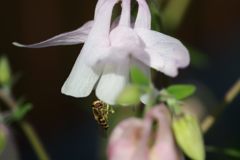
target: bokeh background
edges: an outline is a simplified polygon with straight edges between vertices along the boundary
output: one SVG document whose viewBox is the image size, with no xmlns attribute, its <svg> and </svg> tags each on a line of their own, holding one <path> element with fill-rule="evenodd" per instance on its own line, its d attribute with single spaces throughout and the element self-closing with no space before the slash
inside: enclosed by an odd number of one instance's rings
<svg viewBox="0 0 240 160">
<path fill-rule="evenodd" d="M 98 153 L 98 148 L 101 138 L 98 127 L 93 119 L 90 106 L 92 101 L 95 100 L 94 96 L 78 99 L 65 96 L 60 93 L 61 87 L 70 72 L 73 65 L 83 45 L 54 47 L 39 49 L 27 49 L 14 47 L 11 43 L 14 41 L 25 43 L 33 43 L 41 41 L 60 33 L 73 30 L 77 28 L 87 21 L 93 18 L 96 0 L 73 0 L 69 1 L 57 0 L 33 0 L 9 1 L 1 1 L 0 10 L 1 19 L 0 30 L 0 55 L 5 54 L 9 59 L 14 73 L 20 73 L 21 77 L 18 82 L 14 87 L 14 92 L 17 97 L 23 97 L 34 104 L 34 109 L 27 115 L 26 119 L 31 122 L 42 140 L 45 147 L 53 160 L 77 160 L 81 159 L 96 160 L 100 159 Z M 240 1 L 236 0 L 192 0 L 190 5 L 182 22 L 176 33 L 172 34 L 186 44 L 199 50 L 204 57 L 207 57 L 207 65 L 203 67 L 192 66 L 181 72 L 179 76 L 175 81 L 181 80 L 183 82 L 194 81 L 208 87 L 214 95 L 216 101 L 220 101 L 224 98 L 225 93 L 239 77 L 240 73 L 240 10 L 239 12 Z M 216 146 L 240 148 L 240 131 L 239 127 L 240 117 L 240 102 L 238 97 L 225 111 L 219 120 L 205 137 L 207 144 Z M 25 160 L 32 160 L 36 159 L 35 155 L 20 129 L 13 127 L 13 134 L 17 142 L 21 158 Z M 215 155 L 209 154 L 208 159 Z"/>
</svg>

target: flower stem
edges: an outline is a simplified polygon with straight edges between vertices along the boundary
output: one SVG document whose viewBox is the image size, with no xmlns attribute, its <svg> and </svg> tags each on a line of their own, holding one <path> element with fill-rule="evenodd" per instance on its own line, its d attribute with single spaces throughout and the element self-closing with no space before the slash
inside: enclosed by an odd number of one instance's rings
<svg viewBox="0 0 240 160">
<path fill-rule="evenodd" d="M 155 104 L 156 106 L 156 100 L 154 94 L 154 90 L 153 85 L 150 90 L 148 99 L 147 103 L 144 108 L 144 116 Z"/>
<path fill-rule="evenodd" d="M 227 92 L 225 96 L 224 100 L 220 105 L 220 106 L 216 108 L 217 109 L 213 111 L 213 113 L 206 117 L 203 121 L 201 125 L 201 126 L 203 133 L 206 133 L 213 125 L 216 121 L 216 120 L 221 114 L 230 103 L 237 97 L 240 92 L 240 80 L 238 80 Z"/>
<path fill-rule="evenodd" d="M 45 150 L 36 133 L 32 127 L 28 122 L 24 121 L 23 121 L 19 123 L 26 136 L 27 136 L 39 159 L 40 160 L 49 160 L 49 158 Z"/>
<path fill-rule="evenodd" d="M 22 121 L 18 123 L 26 136 L 31 144 L 35 152 L 38 157 L 39 160 L 50 160 L 50 159 L 41 142 L 39 138 L 34 130 L 30 124 L 26 121 Z M 17 107 L 17 103 L 13 97 L 12 97 L 9 89 L 7 88 L 3 88 L 5 89 L 0 89 L 0 98 L 10 109 L 11 110 L 15 110 Z"/>
</svg>

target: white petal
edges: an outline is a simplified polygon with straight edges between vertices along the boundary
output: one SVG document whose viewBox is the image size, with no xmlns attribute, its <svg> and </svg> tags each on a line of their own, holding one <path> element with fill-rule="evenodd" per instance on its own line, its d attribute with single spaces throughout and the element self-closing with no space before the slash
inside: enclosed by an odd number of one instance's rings
<svg viewBox="0 0 240 160">
<path fill-rule="evenodd" d="M 98 13 L 95 18 L 94 20 L 94 24 L 91 31 L 90 32 L 88 38 L 85 43 L 81 53 L 82 55 L 82 52 L 87 52 L 88 56 L 86 64 L 90 65 L 91 66 L 95 66 L 97 62 L 98 62 L 102 59 L 107 56 L 110 49 L 110 43 L 109 39 L 111 20 L 113 7 L 117 2 L 119 0 L 99 0 L 96 9 Z"/>
<path fill-rule="evenodd" d="M 122 10 L 120 18 L 119 25 L 123 26 L 130 27 L 131 23 L 130 20 L 131 22 L 131 15 L 130 17 L 131 11 L 131 6 L 130 8 L 131 0 L 122 0 Z"/>
<path fill-rule="evenodd" d="M 118 26 L 111 31 L 110 36 L 111 46 L 114 47 L 118 48 L 122 50 L 128 50 L 129 54 L 134 50 L 143 44 L 141 40 L 134 30 L 131 28 L 130 27 Z"/>
<path fill-rule="evenodd" d="M 107 0 L 98 0 L 98 1 L 95 8 L 95 13 L 94 17 L 96 18 L 99 13 L 99 10 L 101 7 L 106 1 Z"/>
<path fill-rule="evenodd" d="M 115 104 L 115 101 L 117 97 L 124 88 L 128 82 L 129 72 L 129 61 L 127 58 L 126 60 L 115 64 L 107 64 L 105 67 L 102 77 L 101 77 L 96 89 L 96 96 L 100 99 L 109 104 Z"/>
<path fill-rule="evenodd" d="M 20 47 L 35 48 L 40 48 L 52 46 L 66 45 L 70 45 L 84 43 L 87 38 L 90 31 L 92 27 L 94 22 L 93 21 L 89 21 L 82 26 L 76 30 L 69 32 L 63 33 L 59 35 L 53 37 L 45 41 L 39 43 L 27 45 L 25 45 L 15 42 L 13 42 L 13 45 Z"/>
<path fill-rule="evenodd" d="M 96 45 L 100 43 L 100 45 L 109 45 L 109 42 L 108 37 L 109 37 L 111 21 L 112 13 L 113 8 L 118 1 L 119 0 L 99 0 L 97 4 L 95 14 L 97 11 L 97 13 L 94 19 L 94 24 L 90 33 L 87 41 L 91 42 L 91 43 Z"/>
<path fill-rule="evenodd" d="M 137 28 L 141 28 L 150 29 L 151 27 L 151 14 L 148 6 L 145 0 L 137 0 L 139 6 L 138 8 L 138 12 L 135 24 L 135 26 L 133 27 Z"/>
<path fill-rule="evenodd" d="M 85 62 L 84 54 L 81 54 L 76 61 L 72 70 L 69 76 L 65 82 L 61 90 L 63 94 L 69 95 L 75 97 L 85 97 L 89 95 L 94 87 L 101 73 L 101 68 L 95 69 L 95 70 L 88 66 Z"/>
<path fill-rule="evenodd" d="M 109 35 L 112 12 L 114 6 L 118 0 L 99 0 L 96 9 L 97 14 L 94 19 L 94 23 L 86 41 L 78 58 L 72 70 L 70 75 L 62 88 L 62 93 L 76 97 L 83 97 L 88 96 L 96 83 L 102 71 L 101 67 L 95 64 L 90 66 L 91 59 L 95 59 L 99 57 L 100 58 L 102 54 L 106 54 L 108 50 L 108 45 L 109 41 L 108 39 Z M 95 70 L 92 70 L 94 66 Z"/>
<path fill-rule="evenodd" d="M 172 76 L 176 76 L 178 72 L 177 71 L 178 68 L 183 68 L 189 65 L 190 59 L 188 51 L 182 43 L 178 40 L 172 37 L 163 34 L 158 32 L 145 29 L 135 29 L 139 36 L 145 44 L 145 53 L 146 51 L 149 57 L 149 61 L 148 65 L 149 65 L 155 69 L 164 73 L 167 75 Z M 142 57 L 141 59 L 144 63 L 148 63 Z"/>
</svg>

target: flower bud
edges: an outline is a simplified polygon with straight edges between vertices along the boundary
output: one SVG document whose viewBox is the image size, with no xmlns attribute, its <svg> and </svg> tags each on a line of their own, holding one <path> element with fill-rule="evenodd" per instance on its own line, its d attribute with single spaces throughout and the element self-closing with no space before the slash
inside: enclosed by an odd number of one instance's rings
<svg viewBox="0 0 240 160">
<path fill-rule="evenodd" d="M 0 60 L 0 85 L 6 85 L 10 83 L 11 75 L 11 73 L 9 63 L 7 58 L 5 57 L 1 57 Z"/>
<path fill-rule="evenodd" d="M 2 123 L 0 123 L 0 159 L 3 160 L 19 160 L 19 156 L 16 144 L 14 137 L 11 133 L 11 129 L 9 127 Z"/>
<path fill-rule="evenodd" d="M 0 152 L 1 154 L 4 149 L 6 145 L 7 137 L 6 138 L 7 132 L 6 134 L 7 131 L 4 125 L 2 124 L 0 124 Z"/>
<path fill-rule="evenodd" d="M 129 118 L 124 120 L 118 124 L 111 134 L 108 146 L 107 153 L 109 160 L 170 160 L 179 160 L 183 158 L 181 153 L 176 145 L 172 132 L 171 125 L 171 121 L 170 114 L 167 108 L 163 105 L 158 105 L 160 106 L 153 107 L 145 116 L 143 120 L 138 118 Z M 155 132 L 152 127 L 154 122 L 157 122 L 157 128 Z"/>
<path fill-rule="evenodd" d="M 203 140 L 200 128 L 196 118 L 193 116 L 189 115 L 185 115 L 179 118 L 174 118 L 173 123 L 172 125 L 176 140 L 179 146 L 187 156 L 188 156 L 192 159 L 197 160 L 203 160 L 205 159 L 205 155 L 204 146 Z"/>
</svg>

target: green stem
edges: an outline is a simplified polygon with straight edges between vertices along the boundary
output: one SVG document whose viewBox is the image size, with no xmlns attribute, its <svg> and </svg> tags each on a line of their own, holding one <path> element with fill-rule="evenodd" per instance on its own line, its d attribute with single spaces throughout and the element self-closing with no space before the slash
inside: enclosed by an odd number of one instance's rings
<svg viewBox="0 0 240 160">
<path fill-rule="evenodd" d="M 21 123 L 20 121 L 20 126 L 31 143 L 31 144 L 35 151 L 39 159 L 40 160 L 49 160 L 49 158 L 45 150 L 36 133 L 32 127 L 28 122 L 24 121 L 22 121 Z"/>
<path fill-rule="evenodd" d="M 37 155 L 39 160 L 48 160 L 50 159 L 41 142 L 39 138 L 36 133 L 32 127 L 29 123 L 25 121 L 21 121 L 19 124 L 21 128 L 31 144 L 34 150 Z M 5 88 L 0 90 L 0 99 L 2 99 L 2 101 L 6 103 L 6 104 L 11 110 L 15 110 L 17 107 L 17 103 L 11 95 L 9 89 Z"/>
<path fill-rule="evenodd" d="M 238 80 L 229 90 L 226 94 L 223 102 L 221 103 L 219 107 L 215 107 L 217 108 L 213 111 L 213 113 L 206 117 L 203 121 L 201 125 L 201 126 L 203 133 L 206 133 L 214 124 L 219 117 L 223 112 L 228 105 L 237 97 L 240 92 L 240 80 Z"/>
</svg>

